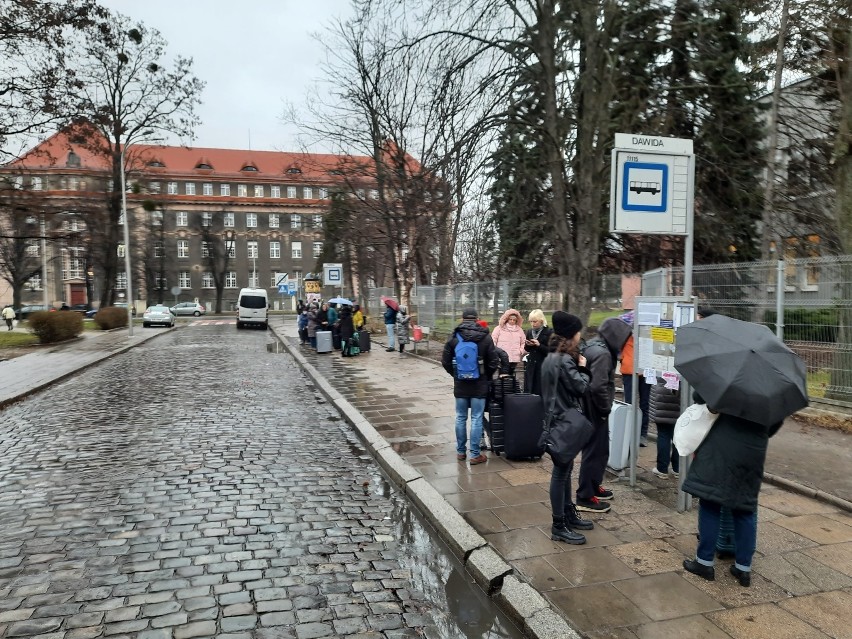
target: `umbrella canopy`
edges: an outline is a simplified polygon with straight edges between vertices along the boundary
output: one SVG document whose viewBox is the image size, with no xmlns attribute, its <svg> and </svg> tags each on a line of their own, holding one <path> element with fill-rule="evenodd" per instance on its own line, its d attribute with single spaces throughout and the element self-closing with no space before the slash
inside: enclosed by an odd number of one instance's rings
<svg viewBox="0 0 852 639">
<path fill-rule="evenodd" d="M 396 301 L 391 298 L 383 295 L 380 299 L 382 303 L 383 303 L 395 311 L 399 311 L 399 305 Z"/>
<path fill-rule="evenodd" d="M 801 359 L 781 341 L 765 326 L 733 319 L 722 315 L 713 315 L 707 318 L 682 326 L 678 329 L 674 364 L 676 368 L 714 411 L 736 416 L 765 425 L 775 424 L 808 404 L 805 366 Z"/>
<path fill-rule="evenodd" d="M 353 302 L 348 299 L 340 297 L 336 297 L 328 300 L 327 299 L 327 303 L 332 304 L 338 304 L 352 306 Z"/>
</svg>

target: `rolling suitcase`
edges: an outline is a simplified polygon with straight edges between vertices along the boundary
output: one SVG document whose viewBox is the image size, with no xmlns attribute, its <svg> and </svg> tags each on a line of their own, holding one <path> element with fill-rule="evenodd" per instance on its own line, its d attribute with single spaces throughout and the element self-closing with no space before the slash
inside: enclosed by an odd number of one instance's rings
<svg viewBox="0 0 852 639">
<path fill-rule="evenodd" d="M 316 331 L 317 353 L 328 353 L 332 352 L 332 333 L 329 331 Z"/>
<path fill-rule="evenodd" d="M 492 402 L 490 406 L 488 417 L 487 419 L 483 418 L 483 424 L 484 430 L 487 435 L 490 450 L 498 456 L 504 452 L 504 423 L 503 406 Z"/>
<path fill-rule="evenodd" d="M 332 346 L 334 350 L 341 350 L 342 346 L 342 342 L 341 337 L 339 332 L 335 331 L 332 334 Z"/>
<path fill-rule="evenodd" d="M 358 332 L 359 340 L 359 347 L 361 352 L 370 352 L 370 333 L 363 329 Z"/>
<path fill-rule="evenodd" d="M 350 339 L 349 337 L 349 345 L 348 352 L 349 356 L 355 356 L 360 354 L 360 339 L 358 333 L 354 333 Z"/>
<path fill-rule="evenodd" d="M 543 402 L 541 396 L 523 393 L 505 395 L 503 403 L 504 423 L 504 452 L 507 458 L 533 458 L 542 456 L 543 450 L 538 444 L 543 430 L 544 412 Z"/>
</svg>

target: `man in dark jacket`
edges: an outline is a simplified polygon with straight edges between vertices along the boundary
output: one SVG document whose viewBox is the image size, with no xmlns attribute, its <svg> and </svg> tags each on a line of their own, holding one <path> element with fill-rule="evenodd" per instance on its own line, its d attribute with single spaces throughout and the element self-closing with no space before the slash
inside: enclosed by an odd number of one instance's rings
<svg viewBox="0 0 852 639">
<path fill-rule="evenodd" d="M 475 465 L 487 461 L 487 457 L 481 453 L 480 447 L 483 425 L 483 416 L 489 389 L 489 382 L 499 367 L 499 358 L 488 329 L 481 326 L 477 323 L 478 312 L 473 308 L 465 308 L 462 314 L 462 321 L 456 328 L 444 347 L 442 355 L 442 366 L 454 379 L 454 396 L 456 400 L 456 419 L 457 459 L 464 462 L 467 452 L 467 428 L 468 410 L 471 417 L 470 440 L 470 464 Z M 456 348 L 459 342 L 459 334 L 465 342 L 474 342 L 477 346 L 478 359 L 482 364 L 477 379 L 458 379 L 454 363 Z"/>
<path fill-rule="evenodd" d="M 586 358 L 591 377 L 587 398 L 587 416 L 595 427 L 595 434 L 583 450 L 578 483 L 576 504 L 577 510 L 604 513 L 610 511 L 610 505 L 604 502 L 612 499 L 613 493 L 603 487 L 602 483 L 609 454 L 609 437 L 608 418 L 612 408 L 615 395 L 614 374 L 619 353 L 631 334 L 631 327 L 617 318 L 608 318 L 601 324 L 597 337 L 589 342 L 581 352 Z"/>
</svg>

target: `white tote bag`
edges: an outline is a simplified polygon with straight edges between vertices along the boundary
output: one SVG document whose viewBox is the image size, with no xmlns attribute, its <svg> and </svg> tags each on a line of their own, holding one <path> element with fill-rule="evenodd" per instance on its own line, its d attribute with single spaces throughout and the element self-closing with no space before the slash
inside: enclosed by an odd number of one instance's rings
<svg viewBox="0 0 852 639">
<path fill-rule="evenodd" d="M 718 414 L 710 412 L 706 404 L 693 404 L 686 409 L 677 420 L 674 429 L 674 443 L 680 455 L 684 456 L 691 455 L 700 445 L 718 417 Z"/>
</svg>

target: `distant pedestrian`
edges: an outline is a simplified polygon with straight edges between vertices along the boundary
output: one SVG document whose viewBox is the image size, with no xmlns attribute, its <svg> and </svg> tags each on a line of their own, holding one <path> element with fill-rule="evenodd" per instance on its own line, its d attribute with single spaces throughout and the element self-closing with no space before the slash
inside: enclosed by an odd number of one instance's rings
<svg viewBox="0 0 852 639">
<path fill-rule="evenodd" d="M 307 324 L 307 334 L 310 346 L 315 349 L 317 345 L 316 336 L 316 331 L 320 329 L 318 317 L 319 312 L 315 303 L 312 303 L 307 312 L 308 323 Z"/>
<path fill-rule="evenodd" d="M 356 304 L 353 309 L 353 321 L 355 331 L 360 331 L 364 327 L 365 319 L 360 306 Z"/>
<path fill-rule="evenodd" d="M 309 343 L 308 336 L 308 310 L 307 306 L 303 306 L 301 311 L 299 313 L 297 320 L 297 327 L 300 340 L 300 345 L 305 345 Z"/>
<path fill-rule="evenodd" d="M 442 366 L 454 379 L 454 392 L 456 412 L 455 426 L 457 445 L 457 461 L 465 461 L 468 447 L 467 420 L 470 411 L 470 464 L 474 465 L 486 462 L 487 458 L 480 450 L 483 425 L 483 415 L 489 390 L 489 384 L 499 365 L 497 352 L 488 330 L 477 324 L 477 311 L 473 308 L 467 308 L 463 310 L 461 323 L 456 327 L 444 347 L 442 355 Z"/>
<path fill-rule="evenodd" d="M 7 305 L 0 314 L 6 322 L 9 331 L 13 331 L 13 325 L 15 318 L 15 311 L 11 306 Z"/>
<path fill-rule="evenodd" d="M 497 326 L 492 332 L 492 340 L 496 346 L 503 349 L 507 354 L 509 358 L 511 371 L 514 372 L 518 364 L 526 353 L 525 348 L 526 340 L 522 326 L 522 318 L 519 312 L 514 309 L 508 309 L 501 317 Z"/>
<path fill-rule="evenodd" d="M 409 343 L 409 331 L 410 317 L 408 313 L 407 305 L 400 305 L 396 318 L 396 325 L 395 327 L 397 343 L 399 348 L 399 352 L 402 354 L 406 345 Z"/>
<path fill-rule="evenodd" d="M 352 314 L 350 306 L 343 306 L 339 313 L 338 322 L 338 329 L 341 342 L 342 357 L 347 357 L 352 356 L 352 338 L 355 332 Z"/>
<path fill-rule="evenodd" d="M 388 337 L 388 346 L 386 350 L 388 352 L 393 352 L 395 349 L 395 339 L 394 341 L 395 334 L 397 310 L 390 305 L 386 303 L 386 309 L 384 313 L 384 324 L 385 324 Z"/>
<path fill-rule="evenodd" d="M 525 333 L 525 349 L 526 353 L 524 371 L 524 392 L 542 396 L 541 381 L 541 366 L 549 351 L 549 343 L 553 331 L 547 326 L 546 318 L 541 308 L 531 311 L 528 318 L 532 327 Z"/>
</svg>

